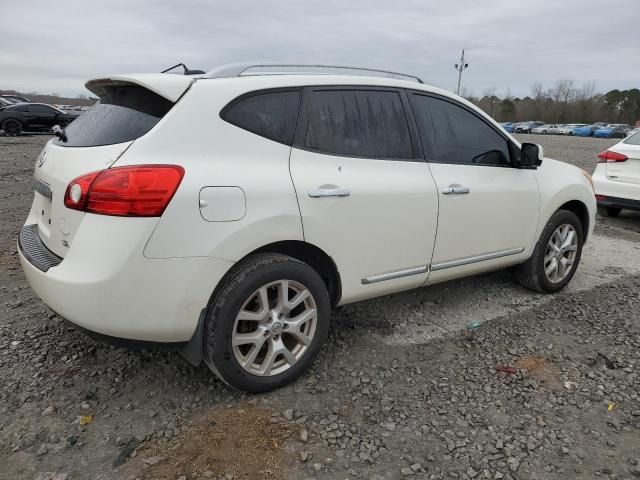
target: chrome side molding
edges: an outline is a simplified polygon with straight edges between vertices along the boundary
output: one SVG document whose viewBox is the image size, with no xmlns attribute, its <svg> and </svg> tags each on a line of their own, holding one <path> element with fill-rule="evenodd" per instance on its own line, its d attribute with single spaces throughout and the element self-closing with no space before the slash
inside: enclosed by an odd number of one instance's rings
<svg viewBox="0 0 640 480">
<path fill-rule="evenodd" d="M 492 252 L 476 256 L 471 256 L 439 263 L 431 265 L 431 271 L 443 270 L 444 269 L 490 260 L 502 257 L 521 253 L 525 250 L 523 246 L 522 248 L 516 248 Z"/>
<path fill-rule="evenodd" d="M 361 279 L 361 283 L 365 285 L 403 277 L 425 273 L 428 271 L 428 267 L 425 265 L 423 266 L 415 267 L 377 275 Z"/>
</svg>

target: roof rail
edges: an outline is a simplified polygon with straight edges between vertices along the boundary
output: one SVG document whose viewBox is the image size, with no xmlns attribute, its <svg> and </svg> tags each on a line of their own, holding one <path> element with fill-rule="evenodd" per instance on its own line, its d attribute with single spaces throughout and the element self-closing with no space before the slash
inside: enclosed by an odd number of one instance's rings
<svg viewBox="0 0 640 480">
<path fill-rule="evenodd" d="M 421 79 L 414 75 L 379 69 L 344 65 L 306 64 L 262 63 L 238 63 L 223 65 L 211 70 L 200 78 L 226 78 L 243 76 L 262 75 L 313 74 L 330 74 L 336 72 L 324 71 L 321 70 L 347 70 L 364 73 L 373 74 L 372 76 L 380 76 L 388 78 L 400 77 L 406 79 L 410 79 L 419 83 L 424 83 Z M 259 69 L 259 72 L 248 72 L 253 69 Z M 283 71 L 278 71 L 278 69 L 286 69 Z"/>
</svg>

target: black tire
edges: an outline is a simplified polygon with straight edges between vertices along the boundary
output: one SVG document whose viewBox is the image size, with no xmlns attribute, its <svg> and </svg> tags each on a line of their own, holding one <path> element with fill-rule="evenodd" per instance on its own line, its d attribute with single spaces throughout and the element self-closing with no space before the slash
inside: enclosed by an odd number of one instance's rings
<svg viewBox="0 0 640 480">
<path fill-rule="evenodd" d="M 3 121 L 2 125 L 2 129 L 6 135 L 11 136 L 16 136 L 21 134 L 23 130 L 23 125 L 19 120 L 10 118 Z"/>
<path fill-rule="evenodd" d="M 622 209 L 617 207 L 598 207 L 598 214 L 601 216 L 614 218 L 619 216 L 621 212 Z"/>
<path fill-rule="evenodd" d="M 250 256 L 233 268 L 214 293 L 208 309 L 204 331 L 204 357 L 208 366 L 217 376 L 231 387 L 251 393 L 265 392 L 287 385 L 303 374 L 310 366 L 322 347 L 328 335 L 330 322 L 331 306 L 326 285 L 316 271 L 306 264 L 286 255 L 265 253 Z M 232 341 L 236 316 L 245 303 L 260 287 L 282 279 L 292 280 L 304 286 L 311 294 L 315 303 L 317 314 L 315 333 L 309 345 L 297 362 L 281 373 L 269 376 L 256 375 L 244 369 L 237 360 L 233 350 Z"/>
<path fill-rule="evenodd" d="M 572 132 L 568 132 L 567 135 L 568 136 L 573 136 L 573 133 Z"/>
<path fill-rule="evenodd" d="M 543 130 L 542 133 L 544 135 L 546 135 L 547 132 L 545 131 L 547 130 Z"/>
<path fill-rule="evenodd" d="M 584 234 L 581 223 L 577 216 L 572 212 L 565 210 L 558 210 L 552 215 L 544 229 L 535 247 L 531 257 L 524 263 L 517 266 L 514 270 L 516 280 L 524 287 L 531 290 L 543 293 L 554 293 L 560 291 L 570 282 L 576 271 L 580 261 L 584 239 Z M 551 282 L 547 277 L 544 271 L 544 258 L 546 249 L 551 236 L 558 227 L 569 223 L 575 230 L 577 234 L 577 248 L 573 264 L 570 271 L 564 279 L 557 283 Z"/>
</svg>

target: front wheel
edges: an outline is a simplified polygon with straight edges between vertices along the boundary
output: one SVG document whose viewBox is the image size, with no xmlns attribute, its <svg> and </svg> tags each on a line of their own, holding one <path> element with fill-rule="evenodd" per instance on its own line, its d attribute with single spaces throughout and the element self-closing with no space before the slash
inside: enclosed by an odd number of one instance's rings
<svg viewBox="0 0 640 480">
<path fill-rule="evenodd" d="M 518 282 L 526 288 L 543 293 L 554 293 L 563 289 L 569 282 L 575 273 L 581 258 L 584 235 L 580 221 L 574 213 L 566 210 L 559 210 L 552 215 L 544 229 L 534 249 L 532 256 L 524 263 L 515 268 L 515 275 Z"/>
<path fill-rule="evenodd" d="M 22 123 L 18 120 L 14 119 L 6 119 L 2 124 L 2 130 L 4 131 L 5 135 L 14 136 L 20 135 L 23 129 Z"/>
<path fill-rule="evenodd" d="M 234 269 L 214 295 L 207 315 L 205 329 L 205 358 L 208 365 L 224 382 L 235 388 L 253 393 L 265 392 L 288 384 L 304 373 L 311 365 L 321 348 L 328 334 L 330 320 L 330 301 L 325 283 L 315 270 L 306 264 L 288 256 L 277 254 L 260 254 L 248 258 Z"/>
</svg>

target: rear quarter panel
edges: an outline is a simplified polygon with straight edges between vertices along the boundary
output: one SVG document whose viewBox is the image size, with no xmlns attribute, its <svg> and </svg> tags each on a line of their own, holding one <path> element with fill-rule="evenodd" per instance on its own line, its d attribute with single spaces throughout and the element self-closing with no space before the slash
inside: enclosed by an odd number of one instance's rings
<svg viewBox="0 0 640 480">
<path fill-rule="evenodd" d="M 148 242 L 143 254 L 150 258 L 160 258 L 206 256 L 235 261 L 263 245 L 282 240 L 303 240 L 302 226 L 295 193 L 289 170 L 290 147 L 264 138 L 226 122 L 220 118 L 220 111 L 227 103 L 248 90 L 244 81 L 219 79 L 194 83 L 169 114 L 148 134 L 137 140 L 117 162 L 117 166 L 149 163 L 182 165 L 185 170 L 183 181 Z M 246 214 L 240 219 L 233 221 L 206 221 L 200 213 L 199 194 L 204 187 L 238 187 L 243 190 L 246 201 Z"/>
</svg>

